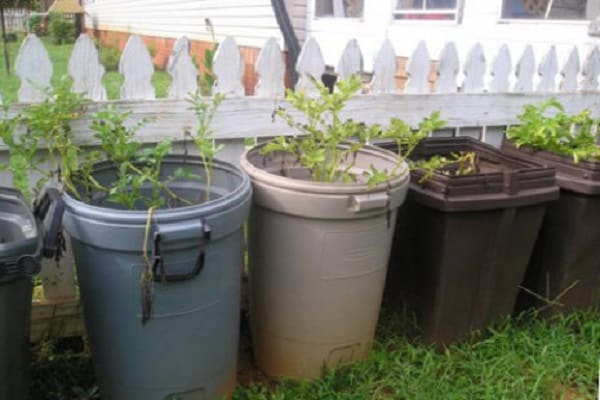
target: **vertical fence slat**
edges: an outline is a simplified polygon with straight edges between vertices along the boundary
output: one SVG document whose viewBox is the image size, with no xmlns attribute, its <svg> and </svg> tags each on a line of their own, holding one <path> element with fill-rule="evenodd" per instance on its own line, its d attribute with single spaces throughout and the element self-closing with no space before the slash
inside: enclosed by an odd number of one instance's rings
<svg viewBox="0 0 600 400">
<path fill-rule="evenodd" d="M 50 81 L 53 72 L 53 68 L 48 54 L 41 40 L 34 34 L 28 34 L 24 40 L 17 55 L 15 65 L 15 73 L 20 79 L 21 85 L 18 91 L 18 100 L 21 102 L 35 102 L 42 101 L 45 95 L 44 90 L 50 86 Z"/>
<path fill-rule="evenodd" d="M 430 68 L 430 57 L 429 52 L 425 43 L 421 40 L 413 52 L 409 62 L 407 70 L 408 74 L 408 78 L 405 89 L 405 94 L 425 94 L 430 92 L 429 78 Z"/>
<path fill-rule="evenodd" d="M 94 101 L 103 101 L 107 99 L 106 91 L 102 83 L 102 78 L 105 71 L 104 67 L 101 65 L 99 55 L 94 43 L 87 34 L 81 34 L 75 43 L 68 67 L 69 74 L 73 79 L 72 91 L 78 93 L 83 93 L 85 97 Z"/>
<path fill-rule="evenodd" d="M 540 80 L 536 89 L 537 92 L 556 92 L 556 76 L 558 72 L 558 61 L 555 46 L 551 46 L 549 50 L 545 55 L 542 60 L 538 68 L 538 75 L 540 76 Z"/>
<path fill-rule="evenodd" d="M 529 44 L 525 49 L 515 68 L 515 73 L 517 80 L 514 89 L 515 92 L 533 92 L 533 77 L 535 70 L 535 59 L 532 47 Z"/>
<path fill-rule="evenodd" d="M 171 83 L 168 90 L 168 98 L 173 99 L 184 99 L 188 97 L 190 93 L 195 93 L 198 88 L 198 84 L 197 79 L 198 75 L 198 71 L 189 52 L 190 47 L 188 38 L 184 36 L 180 38 L 176 41 L 168 61 L 167 70 L 171 77 Z"/>
<path fill-rule="evenodd" d="M 435 93 L 456 93 L 458 89 L 456 80 L 460 66 L 458 54 L 455 44 L 451 42 L 446 43 L 439 56 L 439 64 L 437 74 L 437 81 L 435 85 Z"/>
<path fill-rule="evenodd" d="M 578 85 L 578 76 L 580 68 L 580 61 L 578 49 L 575 45 L 561 71 L 562 80 L 558 89 L 562 92 L 576 92 Z"/>
<path fill-rule="evenodd" d="M 476 43 L 470 50 L 466 58 L 463 72 L 465 76 L 462 89 L 463 93 L 480 93 L 484 91 L 484 79 L 486 68 L 486 61 L 484 51 L 480 43 Z"/>
<path fill-rule="evenodd" d="M 260 52 L 256 62 L 256 68 L 259 78 L 254 92 L 257 97 L 266 98 L 280 98 L 284 96 L 285 90 L 284 80 L 285 72 L 285 65 L 282 56 L 281 49 L 276 39 L 272 37 L 266 41 L 264 46 Z"/>
<path fill-rule="evenodd" d="M 242 81 L 243 78 L 244 64 L 238 45 L 233 37 L 229 36 L 218 46 L 213 63 L 213 71 L 217 78 L 214 85 L 213 92 L 227 95 L 240 96 L 244 96 L 245 91 Z"/>
<path fill-rule="evenodd" d="M 594 91 L 598 89 L 598 75 L 600 72 L 600 52 L 596 46 L 590 52 L 587 57 L 582 69 L 583 78 L 581 82 L 581 90 L 586 91 Z"/>
<path fill-rule="evenodd" d="M 295 88 L 297 90 L 302 90 L 309 95 L 315 95 L 319 93 L 311 81 L 310 77 L 320 80 L 325 70 L 325 64 L 321 50 L 316 40 L 311 36 L 305 43 L 301 51 L 296 64 L 296 71 L 298 72 L 299 78 Z"/>
<path fill-rule="evenodd" d="M 510 83 L 509 79 L 512 68 L 512 62 L 510 53 L 507 45 L 503 44 L 500 48 L 492 64 L 490 73 L 491 77 L 489 88 L 489 92 L 501 93 L 510 91 Z"/>
<path fill-rule="evenodd" d="M 119 65 L 119 72 L 124 76 L 124 82 L 121 88 L 121 99 L 126 100 L 148 100 L 155 99 L 155 90 L 151 80 L 154 70 L 151 56 L 140 36 L 132 35 L 128 40 L 124 49 Z"/>
<path fill-rule="evenodd" d="M 374 60 L 373 73 L 374 74 L 370 89 L 372 94 L 388 94 L 396 92 L 396 82 L 395 78 L 396 74 L 396 54 L 393 46 L 390 40 L 386 39 L 383 43 Z"/>
<path fill-rule="evenodd" d="M 355 39 L 350 39 L 346 45 L 342 55 L 338 63 L 337 69 L 338 79 L 341 80 L 349 79 L 354 74 L 361 72 L 363 69 L 363 58 L 361 50 L 357 40 Z"/>
</svg>

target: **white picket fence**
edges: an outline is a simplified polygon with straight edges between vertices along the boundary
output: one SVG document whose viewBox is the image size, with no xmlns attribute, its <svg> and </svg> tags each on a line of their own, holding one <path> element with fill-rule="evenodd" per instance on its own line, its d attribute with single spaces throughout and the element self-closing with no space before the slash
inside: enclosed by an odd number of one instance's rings
<svg viewBox="0 0 600 400">
<path fill-rule="evenodd" d="M 365 85 L 362 93 L 350 101 L 345 112 L 346 116 L 369 123 L 387 123 L 392 116 L 414 125 L 433 111 L 440 111 L 449 128 L 433 135 L 471 135 L 498 146 L 506 126 L 515 123 L 523 105 L 556 97 L 570 113 L 589 108 L 596 117 L 600 112 L 599 76 L 600 72 L 600 51 L 595 47 L 582 62 L 576 47 L 563 65 L 559 65 L 554 47 L 550 47 L 542 60 L 537 64 L 531 47 L 527 47 L 515 64 L 507 47 L 503 46 L 489 61 L 481 46 L 475 44 L 462 64 L 454 43 L 448 43 L 437 58 L 436 78 L 432 84 L 430 77 L 432 60 L 425 43 L 421 42 L 410 57 L 407 68 L 408 80 L 402 93 L 397 89 L 397 57 L 392 43 L 386 39 L 375 58 L 371 81 Z M 92 101 L 83 117 L 74 124 L 78 139 L 87 144 L 94 144 L 93 134 L 89 128 L 93 112 L 110 102 L 122 110 L 132 111 L 132 121 L 152 116 L 156 121 L 143 127 L 139 132 L 140 140 L 150 143 L 164 139 L 183 140 L 185 132 L 194 127 L 196 120 L 185 98 L 198 87 L 198 72 L 189 53 L 190 43 L 185 37 L 175 43 L 167 68 L 172 80 L 167 99 L 156 99 L 151 79 L 154 72 L 151 56 L 140 37 L 131 35 L 124 49 L 119 69 L 124 78 L 119 100 L 107 101 L 106 91 L 101 82 L 104 72 L 93 40 L 84 33 L 76 42 L 67 70 L 73 79 L 73 90 L 84 93 Z M 229 37 L 220 43 L 214 62 L 213 71 L 217 78 L 213 91 L 227 96 L 214 119 L 215 141 L 226 145 L 219 157 L 236 163 L 244 149 L 246 138 L 263 138 L 294 133 L 281 121 L 271 119 L 273 110 L 284 103 L 285 62 L 276 38 L 269 39 L 262 49 L 255 66 L 259 78 L 253 96 L 244 96 L 243 76 L 244 62 L 234 38 Z M 17 103 L 11 107 L 10 114 L 18 113 L 25 103 L 40 101 L 50 83 L 53 67 L 43 43 L 34 35 L 28 35 L 21 46 L 14 69 L 21 80 Z M 45 318 L 66 317 L 66 334 L 76 332 L 80 325 L 76 320 L 78 312 L 72 262 L 60 266 L 46 265 L 43 270 L 45 301 L 38 304 Z M 316 92 L 308 76 L 320 77 L 326 68 L 318 43 L 310 37 L 305 43 L 296 66 L 300 78 L 295 87 L 311 94 Z M 336 68 L 337 76 L 342 79 L 361 71 L 363 62 L 357 40 L 350 40 Z M 0 144 L 0 161 L 6 158 L 6 148 Z M 9 184 L 8 176 L 0 176 L 0 184 Z"/>
</svg>

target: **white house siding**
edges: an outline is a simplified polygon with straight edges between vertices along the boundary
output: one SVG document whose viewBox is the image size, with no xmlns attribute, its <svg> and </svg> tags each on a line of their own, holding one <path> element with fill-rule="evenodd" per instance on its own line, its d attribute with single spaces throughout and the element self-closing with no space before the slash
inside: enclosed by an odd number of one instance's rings
<svg viewBox="0 0 600 400">
<path fill-rule="evenodd" d="M 482 43 L 487 58 L 492 60 L 501 44 L 508 44 L 513 63 L 517 62 L 526 44 L 533 44 L 536 60 L 540 60 L 552 44 L 556 45 L 559 60 L 562 64 L 575 44 L 579 47 L 582 60 L 594 44 L 600 44 L 600 40 L 587 35 L 589 21 L 504 21 L 500 20 L 502 0 L 464 0 L 464 9 L 462 22 L 416 20 L 410 21 L 393 20 L 391 15 L 396 0 L 365 0 L 364 17 L 360 19 L 324 18 L 314 19 L 314 0 L 307 0 L 307 34 L 316 38 L 320 44 L 327 63 L 335 66 L 348 39 L 357 37 L 365 58 L 365 68 L 370 69 L 375 54 L 385 37 L 390 38 L 398 56 L 410 56 L 420 39 L 426 42 L 432 58 L 436 58 L 447 41 L 455 41 L 462 61 L 471 47 L 477 42 Z"/>
<path fill-rule="evenodd" d="M 288 13 L 293 26 L 297 37 L 302 44 L 306 37 L 307 4 L 306 0 L 285 0 Z"/>
<path fill-rule="evenodd" d="M 177 38 L 184 35 L 193 40 L 208 41 L 212 40 L 209 32 L 206 28 L 205 19 L 210 17 L 219 42 L 226 36 L 234 36 L 238 44 L 243 46 L 262 47 L 268 37 L 276 37 L 283 46 L 283 42 L 270 0 L 101 0 L 86 0 L 84 6 L 87 14 L 86 27 L 95 29 L 170 38 Z"/>
</svg>

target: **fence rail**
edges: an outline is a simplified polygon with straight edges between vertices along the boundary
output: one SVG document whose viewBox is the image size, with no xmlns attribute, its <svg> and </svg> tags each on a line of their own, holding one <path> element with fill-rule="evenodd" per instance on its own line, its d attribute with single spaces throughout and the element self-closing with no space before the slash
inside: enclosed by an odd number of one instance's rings
<svg viewBox="0 0 600 400">
<path fill-rule="evenodd" d="M 461 63 L 454 43 L 448 43 L 433 63 L 425 42 L 420 42 L 409 59 L 407 69 L 408 79 L 402 90 L 397 81 L 397 58 L 392 42 L 385 40 L 375 58 L 371 80 L 364 85 L 363 92 L 350 101 L 345 112 L 348 117 L 370 123 L 386 123 L 390 117 L 402 118 L 413 126 L 433 111 L 440 111 L 449 128 L 433 135 L 465 135 L 474 136 L 496 145 L 500 143 L 505 127 L 516 122 L 523 105 L 556 97 L 570 113 L 589 108 L 596 117 L 600 112 L 600 95 L 598 91 L 598 79 L 600 72 L 600 51 L 596 47 L 581 61 L 579 52 L 575 47 L 564 64 L 559 65 L 555 48 L 551 46 L 539 64 L 535 61 L 532 48 L 528 46 L 513 65 L 513 57 L 506 46 L 501 47 L 490 61 L 480 45 L 475 45 Z M 84 33 L 76 42 L 67 68 L 73 80 L 73 90 L 83 93 L 92 101 L 83 117 L 73 124 L 80 143 L 94 144 L 93 134 L 89 128 L 93 112 L 109 103 L 132 113 L 132 123 L 147 117 L 156 118 L 155 122 L 146 125 L 137 133 L 143 141 L 151 143 L 167 138 L 183 140 L 184 132 L 194 128 L 196 120 L 185 98 L 198 88 L 198 71 L 189 53 L 190 43 L 185 37 L 175 43 L 167 68 L 172 80 L 167 99 L 156 99 L 151 80 L 154 68 L 150 54 L 140 37 L 131 35 L 124 49 L 119 67 L 124 79 L 120 100 L 108 101 L 102 79 L 105 69 L 100 63 L 97 50 L 92 39 Z M 284 103 L 284 80 L 286 68 L 282 51 L 274 38 L 267 40 L 254 66 L 259 77 L 253 96 L 245 96 L 243 83 L 244 61 L 234 39 L 229 37 L 220 44 L 214 60 L 213 71 L 217 78 L 213 91 L 227 96 L 214 119 L 215 140 L 227 145 L 220 157 L 236 163 L 244 149 L 246 138 L 262 138 L 295 133 L 280 121 L 272 121 L 273 110 Z M 51 327 L 53 334 L 74 334 L 82 331 L 71 260 L 58 265 L 50 264 L 44 266 L 42 274 L 46 299 L 34 304 L 34 325 L 37 339 Z M 9 114 L 19 113 L 26 103 L 41 101 L 52 77 L 53 67 L 47 52 L 39 38 L 31 34 L 25 38 L 15 63 L 15 70 L 21 81 L 17 104 L 10 107 Z M 314 95 L 315 90 L 309 77 L 319 77 L 325 72 L 326 66 L 318 43 L 310 37 L 305 43 L 296 66 L 300 78 L 295 87 Z M 362 56 L 357 40 L 350 40 L 335 70 L 340 80 L 362 71 Z M 0 143 L 0 161 L 6 158 L 6 147 Z M 9 176 L 0 175 L 0 184 L 9 184 Z"/>
</svg>

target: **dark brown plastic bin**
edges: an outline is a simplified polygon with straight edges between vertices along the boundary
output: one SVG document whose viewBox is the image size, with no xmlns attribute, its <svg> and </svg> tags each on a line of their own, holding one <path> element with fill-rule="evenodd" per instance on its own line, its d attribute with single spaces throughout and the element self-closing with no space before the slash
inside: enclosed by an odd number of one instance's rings
<svg viewBox="0 0 600 400">
<path fill-rule="evenodd" d="M 412 170 L 410 187 L 406 203 L 400 208 L 388 274 L 385 298 L 388 306 L 399 310 L 405 303 L 416 313 L 424 341 L 443 347 L 475 330 L 483 329 L 491 322 L 512 312 L 517 296 L 548 202 L 558 198 L 559 190 L 555 184 L 554 169 L 505 155 L 491 146 L 470 137 L 454 138 L 429 138 L 422 141 L 413 153 L 412 159 L 427 159 L 434 155 L 448 155 L 455 152 L 472 151 L 478 153 L 479 173 L 454 177 L 435 172 L 426 183 L 418 183 L 425 173 L 421 170 Z M 394 145 L 383 145 L 393 151 Z"/>
<path fill-rule="evenodd" d="M 557 184 L 561 188 L 559 200 L 549 206 L 523 285 L 529 290 L 520 293 L 518 303 L 519 310 L 534 306 L 540 308 L 544 314 L 550 314 L 560 311 L 568 312 L 574 309 L 600 308 L 600 162 L 583 162 L 575 163 L 571 158 L 533 149 L 525 146 L 518 148 L 510 141 L 505 140 L 501 148 L 504 153 L 526 160 L 533 161 L 555 168 Z M 550 305 L 547 300 L 554 301 Z"/>
</svg>

